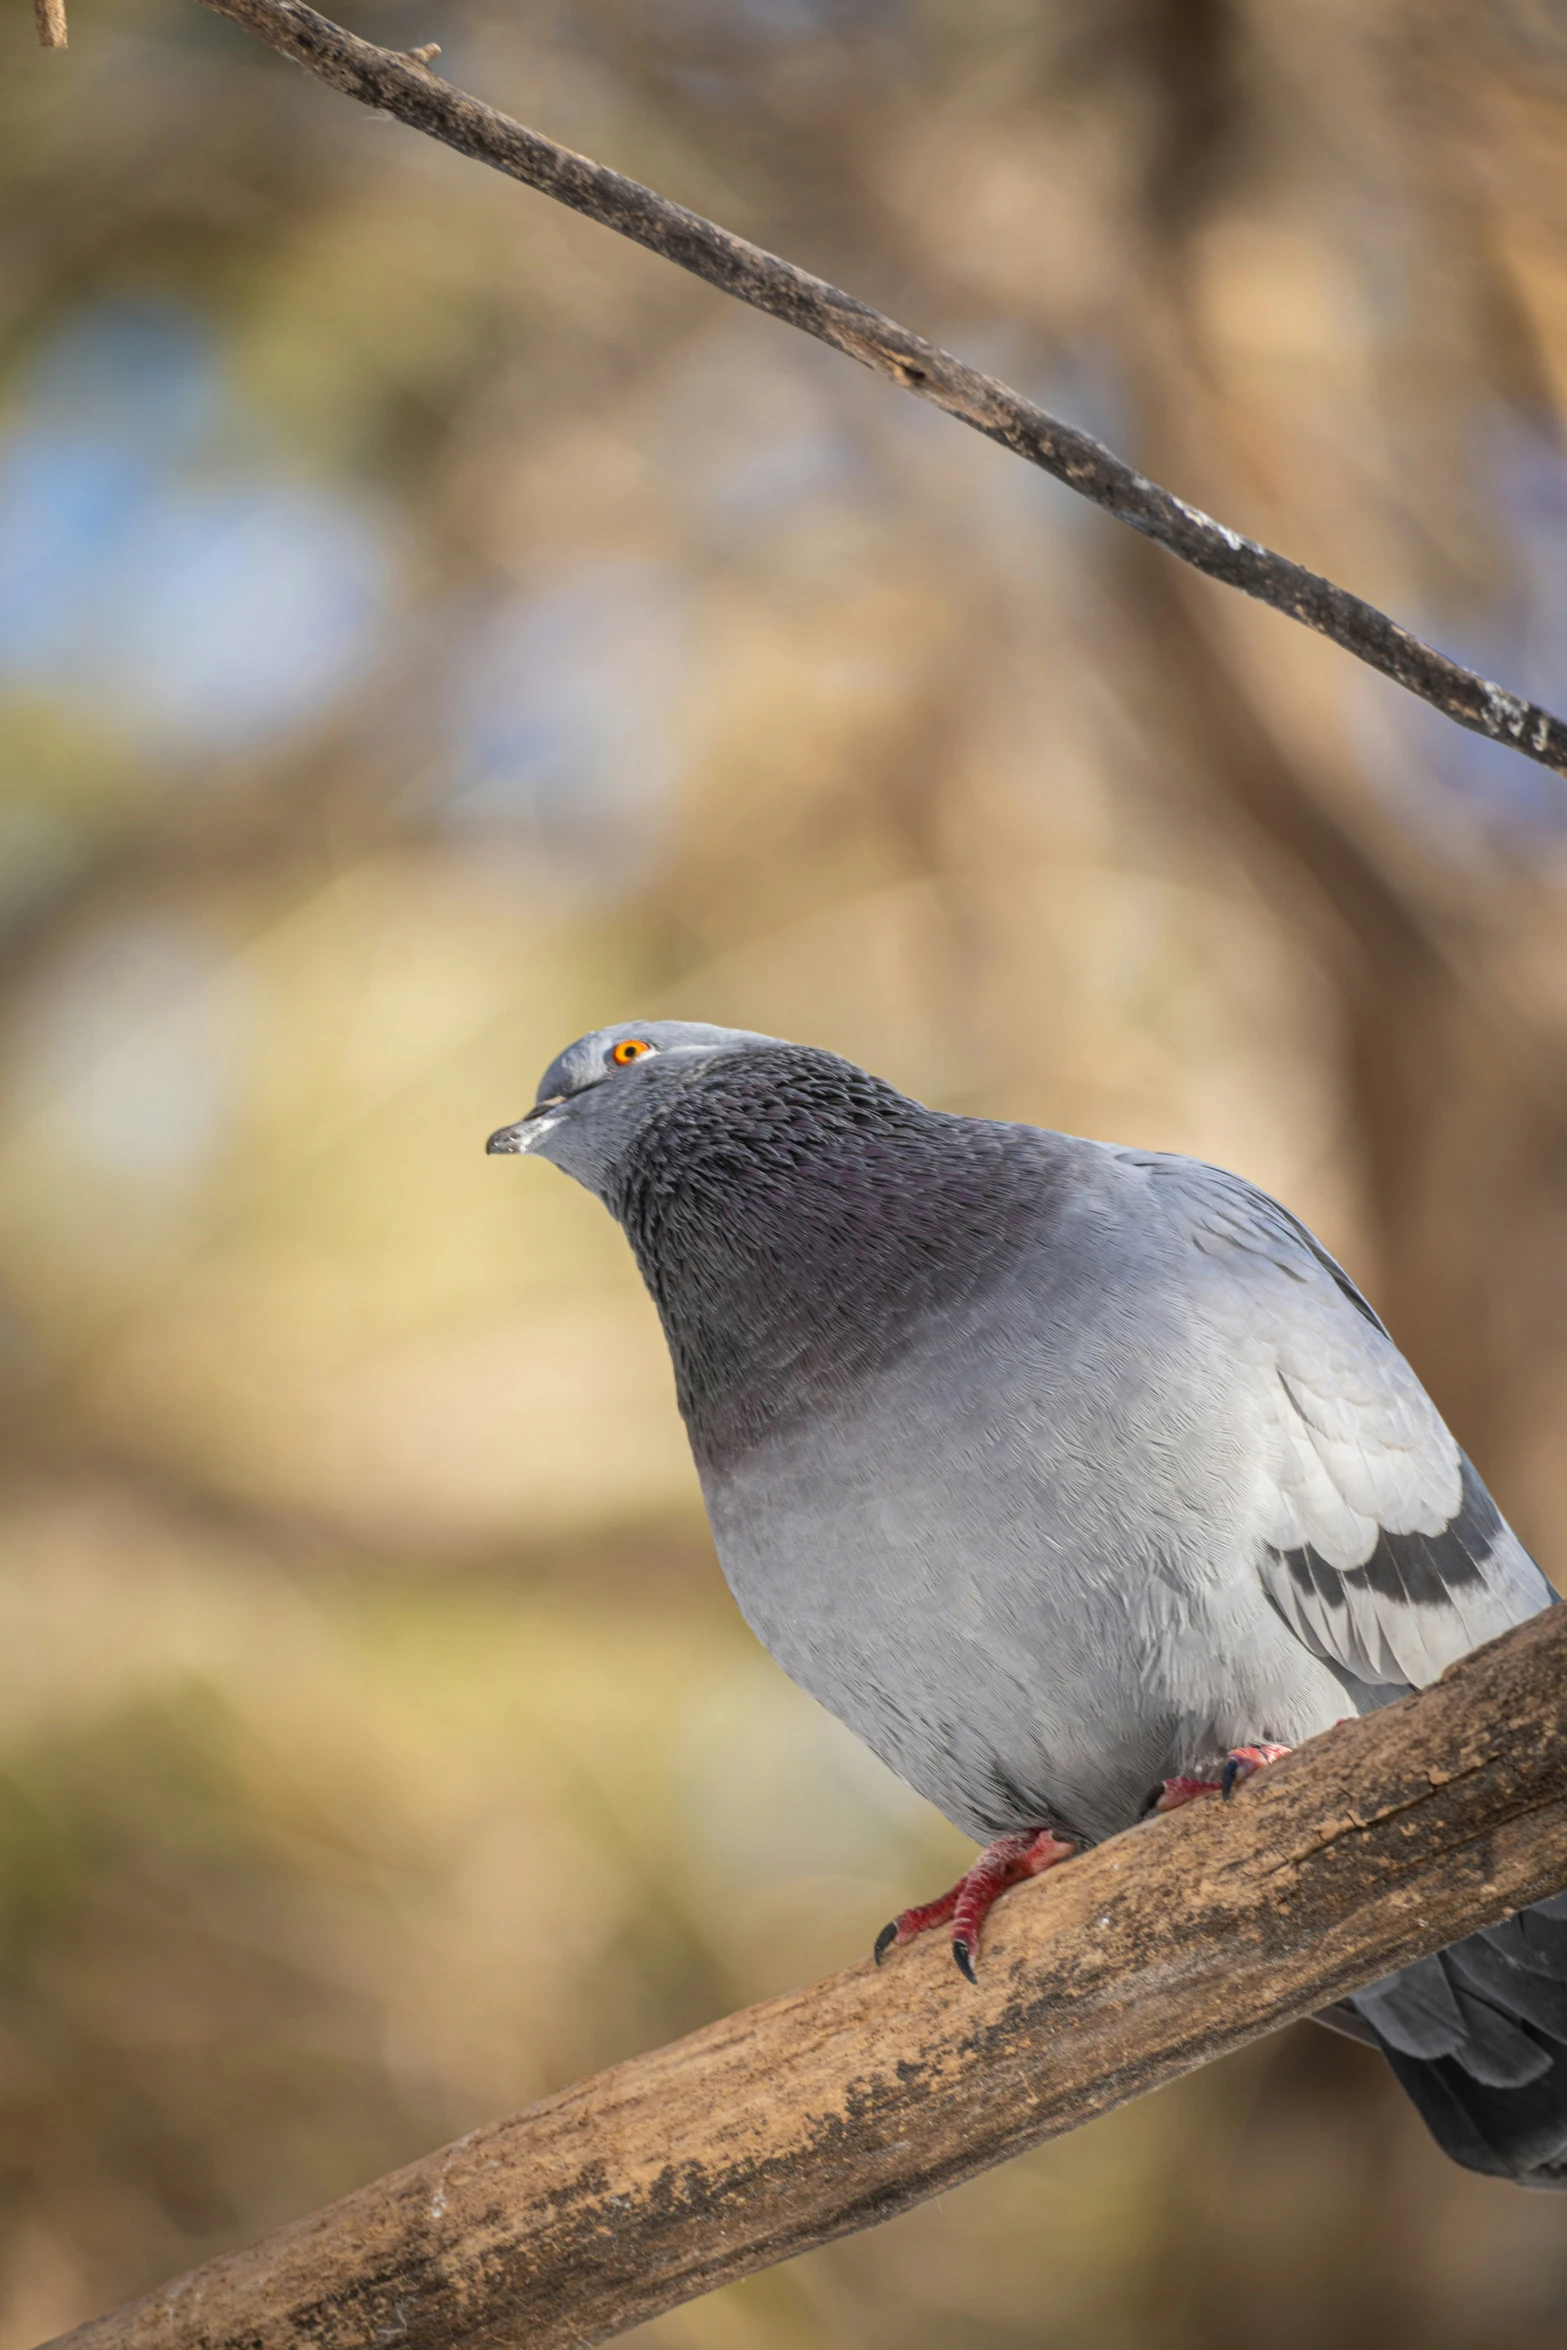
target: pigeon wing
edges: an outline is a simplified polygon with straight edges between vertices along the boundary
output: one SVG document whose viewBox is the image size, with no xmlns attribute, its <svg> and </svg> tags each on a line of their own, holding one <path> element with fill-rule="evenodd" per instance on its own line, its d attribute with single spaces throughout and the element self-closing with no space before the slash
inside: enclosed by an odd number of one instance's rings
<svg viewBox="0 0 1567 2350">
<path fill-rule="evenodd" d="M 1552 1602 L 1555 1593 L 1510 1529 L 1378 1317 L 1345 1273 L 1287 1210 L 1240 1179 L 1190 1160 L 1140 1158 L 1198 1259 L 1200 1310 L 1212 1318 L 1257 1440 L 1258 1571 L 1270 1599 L 1308 1649 L 1367 1683 L 1424 1686 L 1460 1655 Z"/>
</svg>

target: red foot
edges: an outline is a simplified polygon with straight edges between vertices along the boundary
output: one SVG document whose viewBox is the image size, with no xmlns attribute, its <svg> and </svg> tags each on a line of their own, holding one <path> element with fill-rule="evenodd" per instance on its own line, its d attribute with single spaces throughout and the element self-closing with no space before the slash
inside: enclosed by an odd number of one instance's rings
<svg viewBox="0 0 1567 2350">
<path fill-rule="evenodd" d="M 1267 1765 L 1276 1761 L 1291 1751 L 1289 1746 L 1276 1743 L 1259 1743 L 1230 1750 L 1222 1773 L 1221 1791 L 1224 1800 L 1228 1800 L 1237 1784 L 1247 1779 Z"/>
<path fill-rule="evenodd" d="M 888 1949 L 908 1942 L 930 1928 L 952 1920 L 952 1947 L 955 1964 L 971 1983 L 976 1982 L 974 1963 L 981 1925 L 997 1897 L 1014 1885 L 1044 1872 L 1073 1855 L 1077 1846 L 1046 1830 L 1013 1832 L 989 1844 L 963 1878 L 936 1901 L 904 1911 L 878 1935 L 873 1952 L 879 1965 Z"/>
<path fill-rule="evenodd" d="M 1260 1743 L 1231 1750 L 1226 1759 L 1221 1779 L 1215 1782 L 1183 1777 L 1165 1779 L 1155 1790 L 1145 1809 L 1153 1813 L 1170 1812 L 1198 1798 L 1218 1793 L 1227 1801 L 1236 1785 L 1291 1751 L 1286 1744 Z"/>
<path fill-rule="evenodd" d="M 1153 1813 L 1169 1812 L 1199 1798 L 1220 1792 L 1220 1783 L 1185 1777 L 1177 1777 L 1163 1780 L 1147 1803 L 1146 1810 Z"/>
</svg>

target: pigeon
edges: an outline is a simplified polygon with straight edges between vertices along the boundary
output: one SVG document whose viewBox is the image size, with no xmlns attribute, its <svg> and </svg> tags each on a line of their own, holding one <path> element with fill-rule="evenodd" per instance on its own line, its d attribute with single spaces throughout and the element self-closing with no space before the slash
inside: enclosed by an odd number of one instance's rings
<svg viewBox="0 0 1567 2350">
<path fill-rule="evenodd" d="M 720 1561 L 743 1614 L 781 1666 L 984 1850 L 956 1887 L 892 1921 L 875 1955 L 942 1926 L 972 1980 L 986 1911 L 1001 1892 L 1157 1811 L 1218 1794 L 1339 1720 L 1391 1702 L 1555 1598 L 1355 1283 L 1290 1211 L 1242 1178 L 1190 1158 L 930 1109 L 831 1052 L 707 1024 L 652 1020 L 600 1028 L 559 1054 L 526 1116 L 489 1137 L 489 1151 L 544 1156 L 595 1194 L 621 1224 L 660 1316 Z M 1537 2186 L 1567 2187 L 1567 1894 L 1389 1975 L 1322 2018 L 1381 2049 L 1444 2150 L 1469 2168 Z"/>
</svg>

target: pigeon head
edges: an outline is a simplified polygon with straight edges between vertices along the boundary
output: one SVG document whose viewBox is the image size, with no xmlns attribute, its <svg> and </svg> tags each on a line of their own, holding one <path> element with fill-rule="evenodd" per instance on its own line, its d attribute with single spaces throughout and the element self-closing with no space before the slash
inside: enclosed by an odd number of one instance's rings
<svg viewBox="0 0 1567 2350">
<path fill-rule="evenodd" d="M 534 1106 L 521 1119 L 489 1136 L 486 1148 L 492 1154 L 533 1154 L 546 1158 L 607 1203 L 614 1196 L 620 1171 L 649 1123 L 715 1058 L 751 1048 L 772 1046 L 777 1040 L 701 1022 L 630 1021 L 595 1030 L 567 1047 L 544 1072 Z"/>
<path fill-rule="evenodd" d="M 702 1465 L 809 1412 L 880 1372 L 949 1305 L 975 1297 L 1037 1221 L 1053 1188 L 1039 1158 L 1049 1144 L 1029 1130 L 934 1112 L 835 1054 L 761 1035 L 698 1024 L 654 1022 L 610 1026 L 572 1044 L 546 1071 L 533 1111 L 489 1139 L 490 1152 L 538 1152 L 592 1190 L 622 1225 L 662 1319 L 691 1440 Z"/>
</svg>

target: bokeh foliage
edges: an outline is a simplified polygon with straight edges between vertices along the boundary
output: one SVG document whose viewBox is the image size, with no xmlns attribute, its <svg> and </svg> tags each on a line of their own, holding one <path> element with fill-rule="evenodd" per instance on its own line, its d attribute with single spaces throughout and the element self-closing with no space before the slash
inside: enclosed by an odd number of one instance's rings
<svg viewBox="0 0 1567 2350">
<path fill-rule="evenodd" d="M 608 1220 L 550 1172 L 481 1157 L 560 1043 L 605 1018 L 686 1012 L 846 1050 L 930 1099 L 1213 1156 L 1283 1194 L 1363 1278 L 1544 1563 L 1567 1560 L 1567 803 L 1551 778 L 1443 726 L 1296 629 L 1188 576 L 998 451 L 575 219 L 320 90 L 187 0 L 72 0 L 72 50 L 42 57 L 14 11 L 0 96 L 0 1340 L 0 1590 L 6 1674 L 0 1808 L 0 2350 L 41 2337 L 565 2079 L 858 1954 L 892 1908 L 943 1881 L 963 1847 L 759 1655 L 711 1563 L 653 1318 Z M 1567 702 L 1567 46 L 1550 0 L 667 0 L 365 1 L 353 23 L 391 46 L 439 39 L 451 78 L 876 301 L 1106 436 L 1186 497 L 1360 590 L 1516 686 Z M 1567 2211 L 1449 2169 L 1369 2056 L 1303 2029 L 896 2222 L 646 2328 L 667 2350 L 947 2350 L 947 2345 L 1535 2347 L 1567 2340 Z"/>
</svg>

